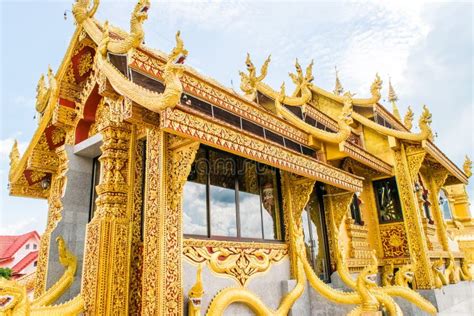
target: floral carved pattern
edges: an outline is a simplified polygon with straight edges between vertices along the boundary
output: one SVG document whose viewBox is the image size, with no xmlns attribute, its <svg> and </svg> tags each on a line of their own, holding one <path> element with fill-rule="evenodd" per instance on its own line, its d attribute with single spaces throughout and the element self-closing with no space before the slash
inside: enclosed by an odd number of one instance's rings
<svg viewBox="0 0 474 316">
<path fill-rule="evenodd" d="M 397 222 L 399 223 L 383 224 L 379 226 L 382 245 L 384 256 L 386 258 L 395 258 L 408 257 L 410 256 L 408 246 L 407 237 L 405 231 L 404 232 L 405 227 L 403 222 Z"/>
<path fill-rule="evenodd" d="M 206 262 L 209 268 L 216 273 L 226 275 L 236 280 L 241 286 L 245 286 L 251 277 L 259 273 L 267 271 L 272 264 L 280 261 L 288 255 L 288 247 L 284 244 L 247 243 L 199 240 L 189 239 L 184 241 L 183 253 L 184 257 L 193 263 L 201 263 Z"/>
</svg>

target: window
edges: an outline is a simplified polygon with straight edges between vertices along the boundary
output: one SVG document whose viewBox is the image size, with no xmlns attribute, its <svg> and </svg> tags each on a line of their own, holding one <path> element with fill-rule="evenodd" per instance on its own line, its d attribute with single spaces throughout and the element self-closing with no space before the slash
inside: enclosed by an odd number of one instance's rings
<svg viewBox="0 0 474 316">
<path fill-rule="evenodd" d="M 197 154 L 183 191 L 183 210 L 184 232 L 187 235 L 210 237 L 227 238 L 278 240 L 282 240 L 282 219 L 281 215 L 278 171 L 273 168 L 224 152 L 202 146 Z"/>
<path fill-rule="evenodd" d="M 100 164 L 99 157 L 97 157 L 93 159 L 92 170 L 92 177 L 91 190 L 90 199 L 89 218 L 89 222 L 91 221 L 94 216 L 95 212 L 97 208 L 96 200 L 97 196 L 96 186 L 99 184 L 100 178 Z"/>
<path fill-rule="evenodd" d="M 327 232 L 325 220 L 323 199 L 324 189 L 321 184 L 316 184 L 309 201 L 302 213 L 302 223 L 307 257 L 315 272 L 320 278 L 326 282 L 330 282 L 330 263 L 328 253 L 329 255 L 329 246 L 327 236 Z"/>
<path fill-rule="evenodd" d="M 351 214 L 352 219 L 354 220 L 355 224 L 359 225 L 363 225 L 364 224 L 362 220 L 360 208 L 361 201 L 359 198 L 357 193 L 355 194 L 354 194 L 352 202 L 350 206 Z"/>
<path fill-rule="evenodd" d="M 450 220 L 453 218 L 450 206 L 449 201 L 444 190 L 442 189 L 439 194 L 439 204 L 442 210 L 444 219 L 446 219 Z"/>
<path fill-rule="evenodd" d="M 30 248 L 30 244 L 26 244 L 25 249 L 29 250 L 28 249 Z"/>
<path fill-rule="evenodd" d="M 33 244 L 33 249 L 36 250 L 37 249 L 37 245 L 35 244 Z"/>
<path fill-rule="evenodd" d="M 403 219 L 402 211 L 399 197 L 397 185 L 395 177 L 384 179 L 381 180 L 373 181 L 374 190 L 376 197 L 377 206 L 379 214 L 379 219 L 381 223 L 391 222 L 398 221 L 402 221 Z"/>
</svg>

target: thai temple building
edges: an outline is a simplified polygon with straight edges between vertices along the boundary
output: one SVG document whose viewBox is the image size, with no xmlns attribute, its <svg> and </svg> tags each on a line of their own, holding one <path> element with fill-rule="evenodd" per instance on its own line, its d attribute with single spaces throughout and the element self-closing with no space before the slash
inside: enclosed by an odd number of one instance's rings
<svg viewBox="0 0 474 316">
<path fill-rule="evenodd" d="M 357 98 L 343 87 L 338 77 L 332 92 L 313 84 L 312 64 L 302 66 L 296 60 L 295 71 L 289 75 L 295 87 L 271 87 L 264 82 L 271 65 L 269 58 L 258 68 L 248 55 L 243 64 L 239 94 L 184 64 L 188 53 L 178 31 L 175 48 L 167 54 L 145 46 L 142 26 L 148 16 L 149 0 L 139 0 L 131 16 L 129 33 L 94 18 L 100 0 L 77 0 L 72 10 L 77 26 L 59 69 L 41 77 L 37 87 L 36 109 L 40 118 L 37 128 L 23 156 L 15 145 L 10 156 L 9 190 L 13 196 L 47 199 L 49 207 L 47 225 L 39 246 L 34 299 L 28 299 L 21 284 L 0 278 L 0 314 L 11 315 L 298 315 L 431 315 L 469 298 L 473 294 L 474 228 L 466 187 L 472 166 L 468 157 L 462 169 L 454 164 L 433 142 L 430 111 L 425 105 L 416 123 L 411 109 L 402 119 L 393 87 L 389 84 L 389 111 L 381 102 L 382 79 L 376 75 L 365 98 Z"/>
</svg>

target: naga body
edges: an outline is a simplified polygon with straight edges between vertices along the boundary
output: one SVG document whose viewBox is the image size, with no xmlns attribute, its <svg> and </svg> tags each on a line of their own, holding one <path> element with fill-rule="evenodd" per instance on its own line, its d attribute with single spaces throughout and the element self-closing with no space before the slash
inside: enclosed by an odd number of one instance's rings
<svg viewBox="0 0 474 316">
<path fill-rule="evenodd" d="M 62 277 L 49 289 L 43 295 L 32 301 L 29 300 L 26 292 L 26 287 L 17 283 L 16 281 L 0 278 L 0 316 L 43 316 L 76 315 L 80 313 L 84 310 L 84 301 L 80 294 L 71 300 L 59 305 L 51 305 L 69 288 L 72 283 L 74 274 L 77 266 L 77 259 L 67 248 L 62 237 L 57 238 L 59 257 L 60 262 L 66 269 Z"/>
</svg>

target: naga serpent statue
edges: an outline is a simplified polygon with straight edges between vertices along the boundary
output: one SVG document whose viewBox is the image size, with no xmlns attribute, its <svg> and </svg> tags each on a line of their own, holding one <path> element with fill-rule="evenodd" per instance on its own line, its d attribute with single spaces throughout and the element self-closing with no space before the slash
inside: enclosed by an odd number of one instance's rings
<svg viewBox="0 0 474 316">
<path fill-rule="evenodd" d="M 400 297 L 419 307 L 421 309 L 431 314 L 436 314 L 437 310 L 432 304 L 418 293 L 409 288 L 396 285 L 391 285 L 391 281 L 390 284 L 382 287 L 375 286 L 370 288 L 370 290 L 379 301 L 383 305 L 386 307 L 390 315 L 397 315 L 401 313 L 398 306 L 391 297 L 394 296 Z M 338 274 L 346 285 L 353 289 L 357 289 L 357 283 L 352 278 L 345 262 L 342 249 L 340 250 L 338 241 L 336 237 L 335 242 L 335 257 Z M 374 252 L 372 252 L 372 265 L 377 266 L 377 259 Z M 393 280 L 393 263 L 387 270 L 388 273 Z M 335 232 L 335 236 L 338 236 L 339 230 L 333 224 L 333 231 Z M 387 283 L 391 279 L 387 277 Z"/>
<path fill-rule="evenodd" d="M 314 78 L 312 74 L 313 61 L 306 67 L 306 74 L 304 74 L 297 59 L 295 64 L 296 74 L 289 74 L 296 87 L 295 91 L 292 96 L 281 96 L 281 92 L 276 91 L 266 84 L 263 81 L 266 77 L 270 60 L 270 55 L 262 66 L 260 75 L 256 76 L 256 70 L 254 65 L 250 59 L 250 55 L 248 53 L 247 56 L 246 63 L 248 74 L 240 72 L 241 80 L 240 88 L 252 102 L 256 99 L 258 91 L 275 99 L 280 98 L 282 103 L 289 106 L 301 106 L 304 112 L 304 105 L 311 100 L 312 96 L 311 90 L 309 88 L 310 84 Z"/>
<path fill-rule="evenodd" d="M 184 48 L 184 44 L 180 36 L 179 30 L 176 35 L 176 45 L 168 56 L 165 64 L 162 69 L 162 76 L 164 80 L 165 88 L 164 93 L 158 93 L 144 88 L 139 85 L 132 82 L 117 69 L 106 59 L 106 55 L 108 48 L 108 43 L 110 39 L 108 32 L 108 23 L 105 23 L 103 37 L 98 47 L 99 54 L 97 64 L 101 73 L 105 75 L 114 89 L 120 94 L 154 112 L 158 112 L 175 106 L 179 103 L 183 88 L 180 78 L 184 70 L 184 65 L 182 65 L 189 52 Z"/>
<path fill-rule="evenodd" d="M 464 281 L 472 281 L 473 279 L 472 273 L 471 273 L 469 265 L 465 258 L 464 260 L 463 258 L 461 265 L 460 274 L 461 279 Z"/>
<path fill-rule="evenodd" d="M 390 265 L 388 265 L 384 266 L 382 276 L 382 286 L 389 286 L 393 285 L 394 277 L 394 266 L 392 262 Z"/>
<path fill-rule="evenodd" d="M 91 9 L 89 9 L 89 6 L 90 0 L 78 0 L 73 4 L 72 11 L 72 12 L 78 25 L 80 25 L 86 20 L 93 17 L 97 10 L 99 5 L 99 0 L 95 0 L 93 1 L 93 5 Z"/>
<path fill-rule="evenodd" d="M 448 285 L 449 276 L 447 273 L 446 276 L 444 271 L 443 273 L 444 262 L 442 258 L 437 259 L 439 260 L 434 261 L 432 265 L 432 269 L 434 276 L 435 283 L 435 287 L 439 289 L 444 285 Z"/>
<path fill-rule="evenodd" d="M 409 283 L 412 283 L 414 278 L 414 273 L 415 269 L 414 264 L 407 264 L 401 267 L 400 267 L 395 276 L 395 285 L 407 288 L 409 288 Z"/>
<path fill-rule="evenodd" d="M 76 315 L 80 313 L 84 310 L 84 301 L 80 294 L 65 303 L 57 305 L 51 305 L 71 286 L 77 266 L 77 258 L 68 250 L 62 237 L 57 238 L 59 257 L 59 261 L 66 269 L 62 277 L 49 289 L 41 296 L 32 301 L 29 300 L 26 291 L 26 287 L 19 284 L 16 281 L 0 278 L 0 316 L 45 316 Z"/>
</svg>

